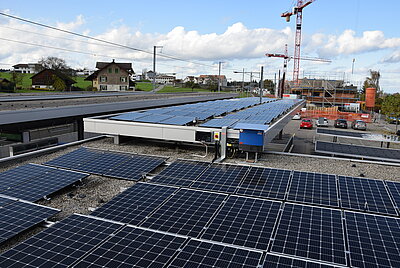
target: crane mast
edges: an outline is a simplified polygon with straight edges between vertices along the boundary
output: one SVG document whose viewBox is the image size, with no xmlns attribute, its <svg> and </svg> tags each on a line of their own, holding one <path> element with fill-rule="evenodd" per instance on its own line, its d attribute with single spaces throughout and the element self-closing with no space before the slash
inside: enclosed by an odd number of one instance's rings
<svg viewBox="0 0 400 268">
<path fill-rule="evenodd" d="M 302 18 L 302 14 L 303 8 L 304 8 L 316 0 L 302 1 L 304 0 L 298 0 L 297 2 L 297 6 L 294 7 L 292 12 L 286 12 L 281 15 L 281 17 L 285 17 L 287 22 L 289 22 L 292 15 L 296 15 L 296 29 L 295 42 L 294 57 L 293 82 L 298 83 L 299 74 L 300 66 L 300 60 L 301 40 Z"/>
</svg>

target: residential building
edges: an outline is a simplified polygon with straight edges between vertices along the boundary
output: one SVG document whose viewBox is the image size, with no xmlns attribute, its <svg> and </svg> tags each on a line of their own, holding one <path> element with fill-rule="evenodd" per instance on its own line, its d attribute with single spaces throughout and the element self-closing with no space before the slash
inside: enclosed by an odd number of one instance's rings
<svg viewBox="0 0 400 268">
<path fill-rule="evenodd" d="M 45 69 L 31 77 L 32 81 L 32 87 L 34 88 L 47 89 L 53 89 L 53 86 L 57 78 L 61 79 L 64 82 L 66 87 L 65 90 L 70 90 L 72 86 L 72 85 L 76 83 L 77 82 L 68 76 L 58 71 L 50 69 Z"/>
<path fill-rule="evenodd" d="M 187 76 L 183 81 L 184 83 L 189 82 L 193 82 L 199 84 L 207 85 L 208 84 L 213 83 L 217 84 L 219 78 L 222 87 L 226 87 L 227 85 L 227 79 L 225 75 L 219 75 L 221 76 L 215 75 L 200 75 L 199 77 L 191 76 Z"/>
<path fill-rule="evenodd" d="M 155 82 L 161 84 L 174 84 L 174 83 L 176 79 L 176 77 L 175 76 L 163 75 L 157 75 L 155 79 Z"/>
<path fill-rule="evenodd" d="M 40 70 L 40 66 L 42 65 L 35 63 L 29 63 L 27 64 L 18 64 L 13 66 L 13 70 L 14 72 L 23 73 L 36 73 Z"/>
<path fill-rule="evenodd" d="M 101 91 L 123 91 L 133 89 L 133 82 L 131 77 L 134 73 L 131 63 L 118 63 L 114 60 L 111 62 L 97 62 L 96 65 L 97 70 L 92 74 L 85 79 L 87 81 L 92 81 L 93 88 L 96 88 Z"/>
</svg>

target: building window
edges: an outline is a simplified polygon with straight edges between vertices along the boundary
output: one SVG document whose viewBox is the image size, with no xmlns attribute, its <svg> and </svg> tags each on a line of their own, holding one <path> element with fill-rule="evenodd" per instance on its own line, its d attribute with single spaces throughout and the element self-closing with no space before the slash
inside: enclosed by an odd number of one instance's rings
<svg viewBox="0 0 400 268">
<path fill-rule="evenodd" d="M 108 73 L 112 73 L 112 68 L 108 68 Z"/>
<path fill-rule="evenodd" d="M 100 78 L 100 82 L 107 82 L 107 77 L 105 76 L 101 76 Z"/>
<path fill-rule="evenodd" d="M 120 82 L 121 82 L 125 83 L 126 81 L 126 77 L 120 77 Z"/>
<path fill-rule="evenodd" d="M 107 85 L 100 85 L 100 90 L 107 90 Z"/>
<path fill-rule="evenodd" d="M 119 73 L 119 69 L 117 68 L 115 68 L 115 73 Z"/>
<path fill-rule="evenodd" d="M 125 86 L 120 86 L 120 90 L 126 90 L 128 88 Z"/>
</svg>

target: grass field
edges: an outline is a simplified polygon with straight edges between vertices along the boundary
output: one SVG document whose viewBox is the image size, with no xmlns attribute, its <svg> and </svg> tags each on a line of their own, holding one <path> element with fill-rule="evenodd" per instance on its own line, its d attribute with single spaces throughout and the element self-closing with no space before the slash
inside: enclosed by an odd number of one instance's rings
<svg viewBox="0 0 400 268">
<path fill-rule="evenodd" d="M 17 87 L 21 87 L 22 89 L 16 91 L 17 93 L 36 92 L 40 92 L 42 91 L 29 90 L 32 86 L 32 81 L 30 78 L 34 75 L 32 74 L 21 74 L 23 78 L 22 77 L 22 82 L 21 84 L 17 84 Z M 78 87 L 82 89 L 82 90 L 86 90 L 87 87 L 91 85 L 91 81 L 85 81 L 83 80 L 87 77 L 81 76 L 72 77 L 72 79 L 78 82 L 73 85 L 76 87 Z M 5 78 L 9 80 L 11 80 L 11 73 L 8 73 L 0 72 L 0 78 Z"/>
<path fill-rule="evenodd" d="M 18 86 L 20 86 L 25 89 L 31 88 L 31 80 L 30 78 L 34 75 L 32 74 L 21 74 L 23 78 L 22 79 L 22 83 L 17 85 Z M 11 80 L 11 73 L 8 73 L 0 72 L 0 78 L 5 78 L 9 80 Z"/>
<path fill-rule="evenodd" d="M 148 82 L 137 82 L 135 88 L 142 91 L 151 91 L 153 88 L 152 84 Z"/>
<path fill-rule="evenodd" d="M 192 88 L 184 88 L 169 86 L 165 86 L 164 88 L 157 92 L 158 93 L 163 93 L 180 92 L 211 92 L 209 91 L 211 90 L 205 89 L 196 88 L 192 90 Z"/>
</svg>

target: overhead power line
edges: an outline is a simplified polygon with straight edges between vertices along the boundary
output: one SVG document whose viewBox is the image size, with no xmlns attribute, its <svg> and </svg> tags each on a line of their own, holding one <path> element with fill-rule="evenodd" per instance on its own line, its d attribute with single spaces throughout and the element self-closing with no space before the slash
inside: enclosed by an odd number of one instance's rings
<svg viewBox="0 0 400 268">
<path fill-rule="evenodd" d="M 17 20 L 27 23 L 61 32 L 92 40 L 103 43 L 118 47 L 124 48 L 140 52 L 152 55 L 153 53 L 150 51 L 146 51 L 146 50 L 133 47 L 105 40 L 74 32 L 67 30 L 62 29 L 52 26 L 37 22 L 19 17 L 2 12 L 0 12 L 0 16 L 1 15 Z M 185 59 L 180 58 L 175 56 L 171 56 L 166 54 L 159 54 L 160 57 L 163 57 L 168 59 L 186 62 L 198 65 L 206 66 L 207 67 L 216 67 L 213 65 L 205 64 Z"/>
</svg>

